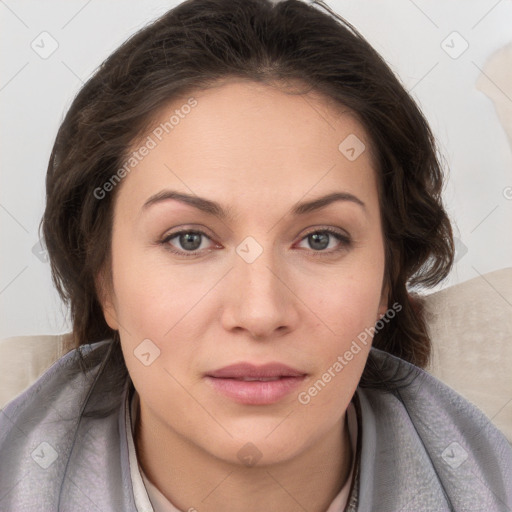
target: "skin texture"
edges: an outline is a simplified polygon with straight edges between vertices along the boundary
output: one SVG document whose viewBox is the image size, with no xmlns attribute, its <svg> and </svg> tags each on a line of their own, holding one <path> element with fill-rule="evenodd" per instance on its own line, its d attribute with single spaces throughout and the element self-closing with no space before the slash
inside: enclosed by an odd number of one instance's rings
<svg viewBox="0 0 512 512">
<path fill-rule="evenodd" d="M 116 196 L 112 244 L 112 291 L 103 293 L 104 314 L 110 326 L 119 331 L 127 367 L 141 400 L 136 431 L 136 448 L 143 472 L 179 510 L 218 511 L 325 511 L 348 477 L 352 457 L 345 413 L 362 373 L 370 347 L 369 342 L 306 406 L 298 401 L 298 392 L 308 389 L 344 354 L 358 334 L 373 325 L 387 309 L 387 290 L 383 289 L 384 249 L 376 177 L 367 134 L 354 116 L 315 94 L 291 95 L 276 87 L 236 79 L 193 95 L 198 104 L 152 149 L 123 180 Z M 257 364 L 279 361 L 309 374 L 299 389 L 272 405 L 241 405 L 218 393 L 206 382 L 205 373 L 243 360 Z M 176 200 L 165 200 L 143 209 L 148 198 L 166 188 L 216 201 L 231 212 L 231 218 L 222 219 Z M 311 200 L 333 192 L 348 192 L 364 202 L 364 208 L 352 201 L 336 201 L 316 211 L 296 216 L 289 213 L 298 202 Z M 184 228 L 204 231 L 197 255 L 188 256 L 179 236 L 162 243 L 165 236 Z M 352 162 L 337 148 L 348 135 L 355 134 L 367 148 Z M 331 235 L 320 249 L 307 235 L 329 227 L 350 238 L 348 246 Z M 133 352 L 147 338 L 161 353 L 146 367 Z M 249 264 L 236 249 L 250 235 L 262 249 L 261 254 Z M 187 102 L 187 97 L 163 109 L 156 118 L 156 126 Z M 257 464 L 248 467 L 237 455 L 250 442 Z M 181 250 L 185 255 L 173 254 L 169 249 Z M 253 256 L 255 244 L 247 246 Z"/>
</svg>

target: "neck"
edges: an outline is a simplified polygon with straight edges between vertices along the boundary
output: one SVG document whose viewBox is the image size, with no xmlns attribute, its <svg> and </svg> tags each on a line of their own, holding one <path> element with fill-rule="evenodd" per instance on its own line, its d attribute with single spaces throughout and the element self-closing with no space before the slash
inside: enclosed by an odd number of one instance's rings
<svg viewBox="0 0 512 512">
<path fill-rule="evenodd" d="M 215 457 L 167 427 L 164 431 L 144 424 L 144 415 L 138 413 L 135 429 L 135 444 L 139 462 L 146 476 L 174 506 L 183 511 L 218 512 L 236 512 L 242 510 L 249 512 L 269 511 L 292 512 L 325 512 L 348 478 L 353 456 L 345 414 L 321 440 L 290 460 L 263 466 L 258 465 L 250 467 L 225 461 Z"/>
</svg>

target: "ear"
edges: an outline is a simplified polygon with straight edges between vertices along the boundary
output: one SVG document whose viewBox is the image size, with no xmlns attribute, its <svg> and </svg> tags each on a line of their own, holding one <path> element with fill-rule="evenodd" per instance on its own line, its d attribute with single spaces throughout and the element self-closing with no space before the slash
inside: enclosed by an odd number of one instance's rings
<svg viewBox="0 0 512 512">
<path fill-rule="evenodd" d="M 381 319 L 389 309 L 389 303 L 388 299 L 389 291 L 389 287 L 387 283 L 384 283 L 383 287 L 382 288 L 381 297 L 379 305 L 378 312 L 377 321 Z"/>
<path fill-rule="evenodd" d="M 119 324 L 117 320 L 117 315 L 114 300 L 113 286 L 112 285 L 111 280 L 106 274 L 104 270 L 101 270 L 95 278 L 95 286 L 97 294 L 104 316 L 106 322 L 112 330 L 119 330 Z"/>
</svg>

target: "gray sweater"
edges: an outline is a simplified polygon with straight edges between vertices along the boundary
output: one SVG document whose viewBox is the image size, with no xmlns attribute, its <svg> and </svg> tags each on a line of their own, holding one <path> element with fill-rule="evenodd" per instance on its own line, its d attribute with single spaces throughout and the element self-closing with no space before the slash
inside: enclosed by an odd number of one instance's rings
<svg viewBox="0 0 512 512">
<path fill-rule="evenodd" d="M 372 348 L 367 362 L 379 366 L 382 374 L 404 379 L 399 389 L 357 388 L 354 398 L 359 420 L 358 451 L 358 469 L 347 510 L 388 512 L 481 511 L 512 511 L 512 448 L 502 433 L 496 429 L 485 415 L 454 391 L 426 372 L 396 357 Z M 92 512 L 136 512 L 129 463 L 125 410 L 127 396 L 134 390 L 118 345 L 106 340 L 71 351 L 55 363 L 29 388 L 9 403 L 0 413 L 0 511 L 4 512 Z"/>
</svg>

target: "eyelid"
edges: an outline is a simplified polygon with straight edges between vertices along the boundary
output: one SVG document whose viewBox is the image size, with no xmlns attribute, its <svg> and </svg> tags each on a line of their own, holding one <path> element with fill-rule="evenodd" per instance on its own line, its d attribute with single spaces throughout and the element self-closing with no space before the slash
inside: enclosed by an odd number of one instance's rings
<svg viewBox="0 0 512 512">
<path fill-rule="evenodd" d="M 307 231 L 306 232 L 302 237 L 301 240 L 307 236 L 314 233 L 321 232 L 328 232 L 328 233 L 349 239 L 351 238 L 349 234 L 345 231 L 340 229 L 341 228 L 335 228 L 326 226 L 324 227 L 320 226 L 320 227 L 315 226 Z"/>
<path fill-rule="evenodd" d="M 194 228 L 190 227 L 185 227 L 169 233 L 164 234 L 161 238 L 158 243 L 167 246 L 168 250 L 176 254 L 180 255 L 184 255 L 191 256 L 200 254 L 206 251 L 210 251 L 212 249 L 206 249 L 191 251 L 182 251 L 178 249 L 173 248 L 169 248 L 170 244 L 169 243 L 170 240 L 182 234 L 188 233 L 192 233 L 199 234 L 204 237 L 211 241 L 212 241 L 218 248 L 220 244 L 216 243 L 203 229 Z"/>
<path fill-rule="evenodd" d="M 353 243 L 351 237 L 347 232 L 343 233 L 340 229 L 329 227 L 316 226 L 311 228 L 305 233 L 301 237 L 298 242 L 299 244 L 308 236 L 315 233 L 328 233 L 334 236 L 342 246 L 334 249 L 316 251 L 312 249 L 308 251 L 317 256 L 334 254 L 346 248 Z M 176 254 L 190 257 L 208 252 L 213 249 L 204 249 L 192 251 L 184 251 L 170 247 L 169 241 L 178 236 L 185 233 L 193 233 L 201 235 L 213 242 L 218 248 L 223 247 L 213 240 L 211 236 L 203 230 L 203 228 L 186 227 L 164 234 L 159 241 L 159 244 L 166 245 L 169 251 Z"/>
<path fill-rule="evenodd" d="M 353 242 L 351 237 L 347 231 L 343 232 L 339 229 L 334 228 L 330 227 L 314 227 L 309 230 L 300 238 L 299 243 L 301 242 L 310 235 L 316 233 L 328 233 L 336 238 L 339 242 L 339 246 L 333 249 L 316 251 L 312 249 L 303 249 L 308 251 L 312 256 L 317 257 L 323 256 L 327 257 L 330 255 L 335 255 L 344 250 L 346 250 L 351 246 Z"/>
</svg>

